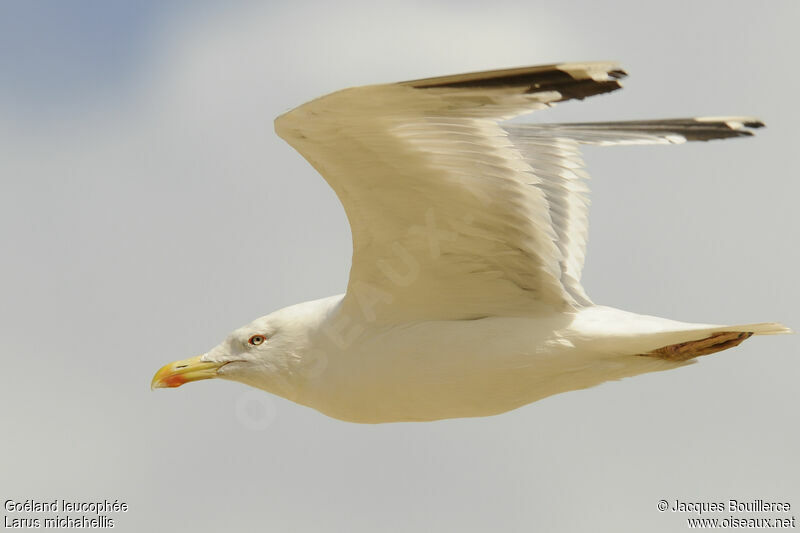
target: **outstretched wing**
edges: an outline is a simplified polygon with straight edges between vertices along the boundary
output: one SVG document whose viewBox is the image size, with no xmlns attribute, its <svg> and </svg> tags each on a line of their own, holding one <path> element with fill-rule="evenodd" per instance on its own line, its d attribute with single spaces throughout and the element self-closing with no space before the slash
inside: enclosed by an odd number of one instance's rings
<svg viewBox="0 0 800 533">
<path fill-rule="evenodd" d="M 350 222 L 353 240 L 353 259 L 345 303 L 369 320 L 427 319 L 461 319 L 500 314 L 531 313 L 546 306 L 567 307 L 578 303 L 561 282 L 563 258 L 542 181 L 497 122 L 565 100 L 616 90 L 623 73 L 610 63 L 585 63 L 514 69 L 346 89 L 312 101 L 277 118 L 276 131 L 319 171 L 338 195 Z"/>
<path fill-rule="evenodd" d="M 573 131 L 515 130 L 498 122 L 566 100 L 614 91 L 625 73 L 611 63 L 575 63 L 476 73 L 346 89 L 312 101 L 277 118 L 275 131 L 299 151 L 325 178 L 344 206 L 353 235 L 353 262 L 343 307 L 369 321 L 468 319 L 497 315 L 526 314 L 590 304 L 579 282 L 586 238 L 586 197 L 577 144 L 600 134 Z"/>
</svg>

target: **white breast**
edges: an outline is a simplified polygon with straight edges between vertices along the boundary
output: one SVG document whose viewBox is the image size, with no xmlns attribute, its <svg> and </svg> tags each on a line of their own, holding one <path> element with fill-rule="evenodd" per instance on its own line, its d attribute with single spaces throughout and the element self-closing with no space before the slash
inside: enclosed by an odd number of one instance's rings
<svg viewBox="0 0 800 533">
<path fill-rule="evenodd" d="M 317 346 L 317 354 L 325 354 L 324 368 L 309 380 L 297 401 L 340 419 L 362 422 L 429 420 L 458 417 L 485 416 L 504 412 L 556 393 L 592 386 L 605 381 L 652 370 L 666 368 L 663 363 L 649 358 L 618 358 L 618 353 L 594 349 L 584 333 L 575 328 L 583 326 L 576 314 L 559 313 L 540 317 L 500 317 L 463 321 L 437 321 L 410 323 L 383 328 L 361 323 L 364 331 L 352 344 L 341 349 L 328 339 Z"/>
</svg>

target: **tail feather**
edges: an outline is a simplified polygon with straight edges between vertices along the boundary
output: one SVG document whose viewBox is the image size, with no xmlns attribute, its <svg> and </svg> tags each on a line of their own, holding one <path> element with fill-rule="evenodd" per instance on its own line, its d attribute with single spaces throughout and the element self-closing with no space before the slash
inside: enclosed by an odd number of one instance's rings
<svg viewBox="0 0 800 533">
<path fill-rule="evenodd" d="M 742 341 L 751 335 L 772 335 L 793 333 L 790 329 L 782 324 L 773 322 L 731 325 L 719 325 L 681 322 L 654 316 L 643 315 L 603 306 L 592 306 L 583 309 L 578 313 L 572 327 L 580 333 L 580 339 L 587 343 L 580 347 L 594 352 L 624 355 L 647 354 L 669 346 L 697 343 L 694 348 L 704 348 L 708 339 L 717 338 L 721 342 L 730 340 L 743 333 Z M 733 334 L 723 338 L 720 334 Z M 713 341 L 710 345 L 719 344 Z"/>
<path fill-rule="evenodd" d="M 787 334 L 791 334 L 794 332 L 789 328 L 781 323 L 773 322 L 767 322 L 763 323 L 758 323 L 741 325 L 720 327 L 717 331 L 722 332 L 744 332 L 751 333 L 755 335 L 766 335 Z"/>
<path fill-rule="evenodd" d="M 735 326 L 728 326 L 720 328 L 704 338 L 665 345 L 649 351 L 640 355 L 654 357 L 675 362 L 681 362 L 728 349 L 737 346 L 753 335 L 766 335 L 792 333 L 789 329 L 778 323 L 759 323 Z"/>
</svg>

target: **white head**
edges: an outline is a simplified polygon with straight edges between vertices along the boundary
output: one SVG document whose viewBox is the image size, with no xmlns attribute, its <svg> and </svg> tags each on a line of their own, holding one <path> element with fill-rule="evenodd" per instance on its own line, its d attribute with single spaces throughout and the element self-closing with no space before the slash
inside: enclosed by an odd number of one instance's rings
<svg viewBox="0 0 800 533">
<path fill-rule="evenodd" d="M 177 387 L 187 382 L 213 378 L 221 378 L 240 382 L 293 400 L 309 377 L 315 376 L 325 362 L 315 347 L 315 342 L 320 336 L 320 325 L 337 301 L 328 298 L 287 307 L 260 318 L 234 331 L 221 343 L 206 353 L 189 359 L 174 362 L 164 366 L 155 375 L 151 384 L 152 388 Z"/>
</svg>

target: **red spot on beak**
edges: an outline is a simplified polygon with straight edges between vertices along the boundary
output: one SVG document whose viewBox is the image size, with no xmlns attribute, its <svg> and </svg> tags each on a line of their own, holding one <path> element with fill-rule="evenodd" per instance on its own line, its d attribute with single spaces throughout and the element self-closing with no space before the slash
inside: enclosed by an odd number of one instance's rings
<svg viewBox="0 0 800 533">
<path fill-rule="evenodd" d="M 188 381 L 180 374 L 175 374 L 167 377 L 162 381 L 166 387 L 171 388 L 179 387 Z"/>
</svg>

